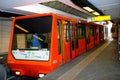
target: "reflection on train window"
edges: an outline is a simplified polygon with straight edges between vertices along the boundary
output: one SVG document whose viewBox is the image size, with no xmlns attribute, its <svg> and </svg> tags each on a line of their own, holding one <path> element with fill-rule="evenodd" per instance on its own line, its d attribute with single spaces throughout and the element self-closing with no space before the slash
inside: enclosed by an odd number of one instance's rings
<svg viewBox="0 0 120 80">
<path fill-rule="evenodd" d="M 60 20 L 58 20 L 57 24 L 58 36 L 58 54 L 61 54 L 61 33 L 62 21 Z"/>
<path fill-rule="evenodd" d="M 66 36 L 66 41 L 69 42 L 70 40 L 70 22 L 66 21 L 65 22 L 65 31 L 66 35 L 65 38 Z"/>
<path fill-rule="evenodd" d="M 104 32 L 103 25 L 101 31 L 103 32 L 101 33 L 103 36 Z"/>
<path fill-rule="evenodd" d="M 12 46 L 12 53 L 15 58 L 15 59 L 24 60 L 41 60 L 48 61 L 49 59 L 50 52 L 51 36 L 52 19 L 52 17 L 50 16 L 45 16 L 41 17 L 37 17 L 33 18 L 25 19 L 16 20 L 14 27 L 13 41 Z"/>
<path fill-rule="evenodd" d="M 94 36 L 94 26 L 90 26 L 90 35 L 93 36 Z"/>
<path fill-rule="evenodd" d="M 78 25 L 77 23 L 76 30 L 76 48 L 80 47 L 78 45 L 79 34 L 79 30 Z"/>
<path fill-rule="evenodd" d="M 84 38 L 85 38 L 85 37 L 86 33 L 85 35 L 86 30 L 85 32 L 86 25 L 84 24 L 79 23 L 78 26 L 78 31 L 79 39 Z"/>
<path fill-rule="evenodd" d="M 75 37 L 75 24 L 71 22 L 70 27 L 71 32 L 70 30 L 71 40 L 71 47 L 73 51 L 75 48 L 74 42 L 76 41 L 74 41 Z"/>
<path fill-rule="evenodd" d="M 50 16 L 44 16 L 46 17 L 34 18 L 26 19 L 16 20 L 15 24 L 14 33 L 13 40 L 13 44 L 12 49 L 34 49 L 32 50 L 37 49 L 44 49 L 49 50 L 50 48 L 51 32 L 52 21 L 52 17 Z"/>
</svg>

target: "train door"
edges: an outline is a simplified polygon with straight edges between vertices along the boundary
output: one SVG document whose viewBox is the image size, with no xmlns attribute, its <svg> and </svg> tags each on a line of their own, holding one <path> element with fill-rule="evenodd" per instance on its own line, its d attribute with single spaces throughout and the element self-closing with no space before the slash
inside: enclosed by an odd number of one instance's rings
<svg viewBox="0 0 120 80">
<path fill-rule="evenodd" d="M 71 46 L 70 48 L 71 44 L 70 46 L 70 22 L 69 21 L 65 21 L 59 20 L 57 21 L 58 31 L 58 47 L 59 61 L 61 63 L 65 63 L 70 60 L 71 56 L 70 51 Z"/>
<path fill-rule="evenodd" d="M 103 42 L 104 40 L 104 33 L 103 26 L 100 26 L 100 42 Z"/>
<path fill-rule="evenodd" d="M 90 49 L 94 47 L 95 43 L 95 36 L 94 38 L 95 34 L 95 29 L 93 25 L 90 25 Z"/>
<path fill-rule="evenodd" d="M 77 56 L 78 56 L 82 53 L 86 51 L 86 41 L 85 37 L 86 33 L 86 28 L 85 30 L 86 26 L 84 23 L 77 23 L 77 37 L 78 41 L 77 39 L 78 42 L 76 43 L 77 47 L 76 45 L 77 49 L 76 48 L 77 52 Z M 78 44 L 78 45 L 77 46 L 77 44 Z"/>
<path fill-rule="evenodd" d="M 105 41 L 104 40 L 104 29 L 102 25 L 101 27 L 101 42 Z"/>
<path fill-rule="evenodd" d="M 96 46 L 97 44 L 97 40 L 98 42 L 97 38 L 97 34 L 98 36 L 97 31 L 97 26 L 94 26 L 95 31 L 94 36 L 94 40 Z"/>
<path fill-rule="evenodd" d="M 75 47 L 75 28 L 76 24 L 73 22 L 71 22 L 70 25 L 70 46 L 71 44 L 70 53 L 70 58 L 72 59 L 76 57 L 76 56 L 75 52 L 76 54 Z"/>
<path fill-rule="evenodd" d="M 98 45 L 99 43 L 99 28 L 98 24 L 95 28 L 95 45 Z"/>
<path fill-rule="evenodd" d="M 85 30 L 86 25 L 82 23 L 80 23 L 79 26 L 79 37 L 81 41 L 80 45 L 81 47 L 81 53 L 85 52 L 86 50 L 86 42 L 85 38 L 86 32 L 86 28 Z"/>
<path fill-rule="evenodd" d="M 70 51 L 71 46 L 70 42 L 71 44 L 70 39 L 70 21 L 65 21 L 64 19 L 63 23 L 63 27 L 64 41 L 64 63 L 65 63 L 70 60 L 71 56 Z"/>
<path fill-rule="evenodd" d="M 87 24 L 86 29 L 86 50 L 89 50 L 90 48 L 90 28 Z"/>
<path fill-rule="evenodd" d="M 58 51 L 59 63 L 62 64 L 64 62 L 61 60 L 64 60 L 64 51 L 63 53 L 64 49 L 64 43 L 63 45 L 64 40 L 62 30 L 62 21 L 61 20 L 57 20 L 57 26 L 58 38 Z"/>
<path fill-rule="evenodd" d="M 77 24 L 75 28 L 75 36 L 76 34 L 75 39 L 75 44 L 76 52 L 76 56 L 79 56 L 79 34 L 78 23 Z"/>
</svg>

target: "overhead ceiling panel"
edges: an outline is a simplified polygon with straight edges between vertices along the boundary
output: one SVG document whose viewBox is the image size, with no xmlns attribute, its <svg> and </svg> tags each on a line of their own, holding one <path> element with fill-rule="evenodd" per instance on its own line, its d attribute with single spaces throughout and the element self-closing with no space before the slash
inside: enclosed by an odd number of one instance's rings
<svg viewBox="0 0 120 80">
<path fill-rule="evenodd" d="M 95 0 L 87 0 L 91 3 L 103 12 L 104 14 L 109 15 L 111 16 L 112 20 L 116 19 L 120 19 L 120 0 L 99 0 L 101 1 Z"/>
<path fill-rule="evenodd" d="M 40 3 L 46 6 L 50 6 L 49 7 L 57 9 L 65 12 L 68 13 L 81 17 L 84 18 L 88 19 L 86 18 L 90 15 L 84 14 L 86 13 L 80 12 L 80 11 L 69 6 L 64 4 L 64 3 L 61 2 L 56 0 L 57 1 L 53 1 L 42 3 Z"/>
<path fill-rule="evenodd" d="M 36 4 L 44 2 L 53 1 L 51 0 L 0 0 L 0 16 L 7 17 L 11 16 L 15 16 L 24 15 L 32 14 L 34 13 L 23 11 L 22 11 L 14 9 L 14 7 L 22 6 L 29 5 Z"/>
</svg>

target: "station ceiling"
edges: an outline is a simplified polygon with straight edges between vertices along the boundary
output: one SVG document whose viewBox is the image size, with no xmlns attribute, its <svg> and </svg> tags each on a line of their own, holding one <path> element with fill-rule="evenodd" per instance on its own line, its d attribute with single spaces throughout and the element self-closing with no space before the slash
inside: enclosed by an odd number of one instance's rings
<svg viewBox="0 0 120 80">
<path fill-rule="evenodd" d="M 107 15 L 111 15 L 111 17 L 113 20 L 118 19 L 120 19 L 120 0 L 99 0 L 101 1 L 95 0 L 0 0 L 0 16 L 6 16 L 10 15 L 8 14 L 9 12 L 11 17 L 12 15 L 16 16 L 23 15 L 35 14 L 32 12 L 24 11 L 15 9 L 14 7 L 29 5 L 38 4 L 50 7 L 50 8 L 54 8 L 62 11 L 68 13 L 78 16 L 82 17 L 83 18 L 90 17 L 88 16 L 93 16 L 93 15 L 83 9 L 79 6 L 79 5 L 83 4 L 82 5 L 84 4 L 80 2 L 82 1 L 83 2 L 87 1 L 88 2 L 89 2 L 94 6 L 100 11 L 104 14 Z M 76 4 L 75 2 L 77 1 L 81 1 L 79 2 Z"/>
<path fill-rule="evenodd" d="M 112 20 L 118 20 L 119 19 L 120 21 L 120 0 L 88 0 L 89 2 L 93 4 L 93 5 L 104 13 L 104 14 L 109 15 L 111 16 Z"/>
</svg>

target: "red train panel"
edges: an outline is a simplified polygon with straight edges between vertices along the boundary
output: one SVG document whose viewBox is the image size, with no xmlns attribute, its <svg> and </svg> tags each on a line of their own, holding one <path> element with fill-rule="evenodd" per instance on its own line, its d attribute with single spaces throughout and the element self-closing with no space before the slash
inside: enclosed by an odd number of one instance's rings
<svg viewBox="0 0 120 80">
<path fill-rule="evenodd" d="M 68 62 L 69 61 L 84 53 L 85 51 L 89 50 L 95 46 L 96 45 L 103 41 L 104 37 L 103 36 L 103 28 L 100 26 L 95 28 L 96 25 L 92 24 L 94 23 L 87 23 L 86 21 L 78 20 L 74 18 L 70 18 L 65 16 L 58 15 L 53 13 L 47 13 L 43 14 L 39 14 L 26 16 L 16 17 L 13 21 L 12 26 L 12 30 L 10 40 L 10 44 L 8 54 L 8 60 L 7 62 L 11 70 L 15 73 L 20 76 L 26 76 L 37 77 L 40 75 L 48 74 L 49 73 L 60 66 L 61 65 Z M 99 33 L 96 35 L 95 32 L 98 28 Z"/>
</svg>

